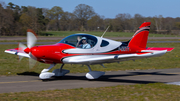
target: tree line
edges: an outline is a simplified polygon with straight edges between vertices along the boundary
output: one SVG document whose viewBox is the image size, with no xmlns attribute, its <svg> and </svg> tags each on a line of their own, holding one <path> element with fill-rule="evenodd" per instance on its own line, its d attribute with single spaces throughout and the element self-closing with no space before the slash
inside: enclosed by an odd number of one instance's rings
<svg viewBox="0 0 180 101">
<path fill-rule="evenodd" d="M 106 26 L 110 26 L 108 30 L 108 31 L 119 32 L 134 32 L 143 22 L 147 21 L 152 23 L 151 26 L 151 30 L 149 30 L 153 33 L 172 34 L 180 34 L 180 17 L 175 18 L 169 17 L 164 18 L 162 15 L 155 16 L 151 17 L 145 17 L 139 14 L 135 14 L 134 17 L 127 13 L 120 13 L 116 15 L 114 19 L 106 18 L 103 16 L 98 15 L 91 6 L 84 4 L 80 4 L 76 6 L 73 12 L 65 12 L 61 7 L 57 6 L 52 7 L 51 9 L 43 8 L 38 8 L 30 6 L 19 6 L 10 2 L 6 5 L 5 3 L 1 2 L 0 5 L 0 36 L 7 36 L 22 35 L 26 35 L 26 30 L 29 29 L 33 29 L 36 33 L 40 34 L 42 30 L 43 31 L 103 31 L 108 27 Z"/>
</svg>

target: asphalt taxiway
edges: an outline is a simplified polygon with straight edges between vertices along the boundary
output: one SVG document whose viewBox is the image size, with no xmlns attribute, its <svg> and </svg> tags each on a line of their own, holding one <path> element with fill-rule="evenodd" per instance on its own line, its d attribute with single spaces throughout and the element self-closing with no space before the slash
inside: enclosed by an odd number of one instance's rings
<svg viewBox="0 0 180 101">
<path fill-rule="evenodd" d="M 45 81 L 40 80 L 38 76 L 38 74 L 34 73 L 25 73 L 21 73 L 20 72 L 18 76 L 1 76 L 0 79 L 0 93 L 19 92 L 38 91 L 46 90 L 63 89 L 83 88 L 96 87 L 103 87 L 110 86 L 123 85 L 142 84 L 155 83 L 159 82 L 164 83 L 179 82 L 180 80 L 180 69 L 179 68 L 175 69 L 168 69 L 148 70 L 138 70 L 132 71 L 130 70 L 126 71 L 122 71 L 106 72 L 103 76 L 96 80 L 87 80 L 85 76 L 86 73 L 78 73 L 74 74 L 72 73 L 68 74 L 63 77 L 59 78 L 53 78 L 49 80 Z"/>
<path fill-rule="evenodd" d="M 0 37 L 0 41 L 8 41 L 23 40 L 27 40 L 27 37 L 23 36 L 24 37 Z M 38 40 L 61 40 L 65 37 L 56 37 L 58 36 L 55 37 L 50 36 L 52 37 L 46 37 L 40 36 L 39 35 Z M 132 38 L 130 37 L 104 37 L 106 38 L 114 40 L 128 40 Z M 163 40 L 168 39 L 180 39 L 180 37 L 148 37 L 148 39 L 165 39 Z"/>
<path fill-rule="evenodd" d="M 180 43 L 180 41 L 148 41 L 148 43 Z M 2 43 L 2 45 L 15 44 L 19 44 L 19 42 L 0 42 L 0 46 Z M 58 42 L 38 42 L 35 44 L 56 44 Z M 22 42 L 20 43 L 26 44 L 28 42 Z"/>
<path fill-rule="evenodd" d="M 0 44 L 0 45 L 3 44 L 1 45 L 5 44 L 3 45 L 10 44 L 17 44 L 20 42 L 6 42 L 6 41 L 14 41 L 17 40 L 15 41 L 21 40 L 25 40 L 28 38 L 24 37 L 0 37 L 0 40 L 1 42 L 2 41 L 1 43 L 0 41 Z M 63 37 L 38 37 L 38 40 L 54 40 L 54 42 L 38 42 L 35 44 L 54 44 L 58 42 L 57 40 L 59 40 L 59 41 L 63 39 Z M 154 39 L 154 40 L 158 39 L 163 40 L 161 39 L 166 40 L 171 39 L 169 40 L 177 39 L 175 40 L 179 39 L 180 40 L 180 37 L 150 37 L 147 39 Z M 180 41 L 152 41 L 148 41 L 148 43 L 180 43 Z M 132 38 L 130 37 L 108 37 L 109 39 L 116 40 L 128 40 Z M 28 42 L 22 42 L 21 43 L 25 44 Z M 5 42 L 4 43 L 3 41 L 5 41 Z"/>
</svg>

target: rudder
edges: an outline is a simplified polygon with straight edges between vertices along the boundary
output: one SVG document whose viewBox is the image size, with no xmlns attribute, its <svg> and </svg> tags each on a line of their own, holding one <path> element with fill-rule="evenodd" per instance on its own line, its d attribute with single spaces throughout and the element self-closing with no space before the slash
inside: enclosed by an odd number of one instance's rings
<svg viewBox="0 0 180 101">
<path fill-rule="evenodd" d="M 151 22 L 144 22 L 138 29 L 132 37 L 128 45 L 129 47 L 137 49 L 145 49 L 146 47 L 147 42 L 149 33 L 150 26 Z"/>
</svg>

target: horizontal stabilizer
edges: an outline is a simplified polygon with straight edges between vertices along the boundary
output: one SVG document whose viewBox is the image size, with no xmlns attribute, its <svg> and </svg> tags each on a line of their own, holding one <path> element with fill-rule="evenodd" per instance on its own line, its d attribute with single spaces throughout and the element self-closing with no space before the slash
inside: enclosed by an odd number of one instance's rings
<svg viewBox="0 0 180 101">
<path fill-rule="evenodd" d="M 163 48 L 157 47 L 150 47 L 146 48 L 147 49 L 140 51 L 143 52 L 147 52 L 160 51 L 167 50 L 167 52 L 169 52 L 173 50 L 175 48 L 167 48 L 161 47 Z"/>
</svg>

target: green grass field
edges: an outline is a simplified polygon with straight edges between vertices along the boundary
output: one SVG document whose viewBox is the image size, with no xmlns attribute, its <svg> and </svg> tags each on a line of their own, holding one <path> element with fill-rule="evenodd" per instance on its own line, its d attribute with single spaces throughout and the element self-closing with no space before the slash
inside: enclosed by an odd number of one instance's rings
<svg viewBox="0 0 180 101">
<path fill-rule="evenodd" d="M 180 97 L 180 86 L 172 85 L 168 85 L 160 83 L 156 83 L 152 84 L 146 84 L 126 85 L 122 85 L 109 87 L 89 88 L 68 89 L 66 90 L 50 90 L 46 91 L 30 92 L 10 93 L 6 93 L 0 94 L 0 100 L 3 101 L 179 101 Z"/>
<path fill-rule="evenodd" d="M 84 33 L 93 35 L 98 36 L 102 36 L 102 35 L 104 32 L 87 32 L 73 31 L 45 31 L 47 32 L 43 32 L 41 33 L 47 34 L 51 36 L 55 36 L 64 37 L 72 34 L 79 33 Z M 107 33 L 103 36 L 105 37 L 132 37 L 134 33 L 119 32 L 106 32 Z M 177 37 L 175 36 L 179 37 L 177 35 L 173 35 L 159 34 L 154 34 L 150 33 L 149 36 L 150 37 Z"/>
<path fill-rule="evenodd" d="M 70 31 L 49 31 L 45 32 L 41 32 L 45 34 L 51 34 L 48 36 L 42 36 L 42 34 L 39 34 L 38 37 L 59 37 L 63 38 L 61 37 L 66 37 L 73 34 L 78 33 L 84 33 L 98 36 L 102 36 L 103 32 L 86 32 Z M 103 36 L 107 38 L 114 37 L 132 37 L 134 33 L 117 32 L 116 32 L 105 32 L 107 33 Z M 6 40 L 6 38 L 5 38 L 4 37 L 13 37 L 13 38 L 20 37 L 27 37 L 25 36 L 0 36 L 0 38 L 1 38 L 0 42 L 24 42 L 28 41 L 26 39 L 22 40 Z M 176 35 L 170 35 L 158 34 L 154 34 L 150 33 L 149 36 L 150 37 L 180 37 L 180 36 Z M 172 41 L 179 41 L 179 39 L 167 39 L 169 40 L 165 39 L 151 39 L 148 41 L 169 41 L 167 40 Z M 54 43 L 61 41 L 59 40 L 41 40 L 39 38 L 37 42 L 56 42 Z M 129 41 L 127 40 L 116 40 L 119 41 Z M 4 38 L 5 39 L 4 40 L 1 39 L 3 39 Z"/>
</svg>

